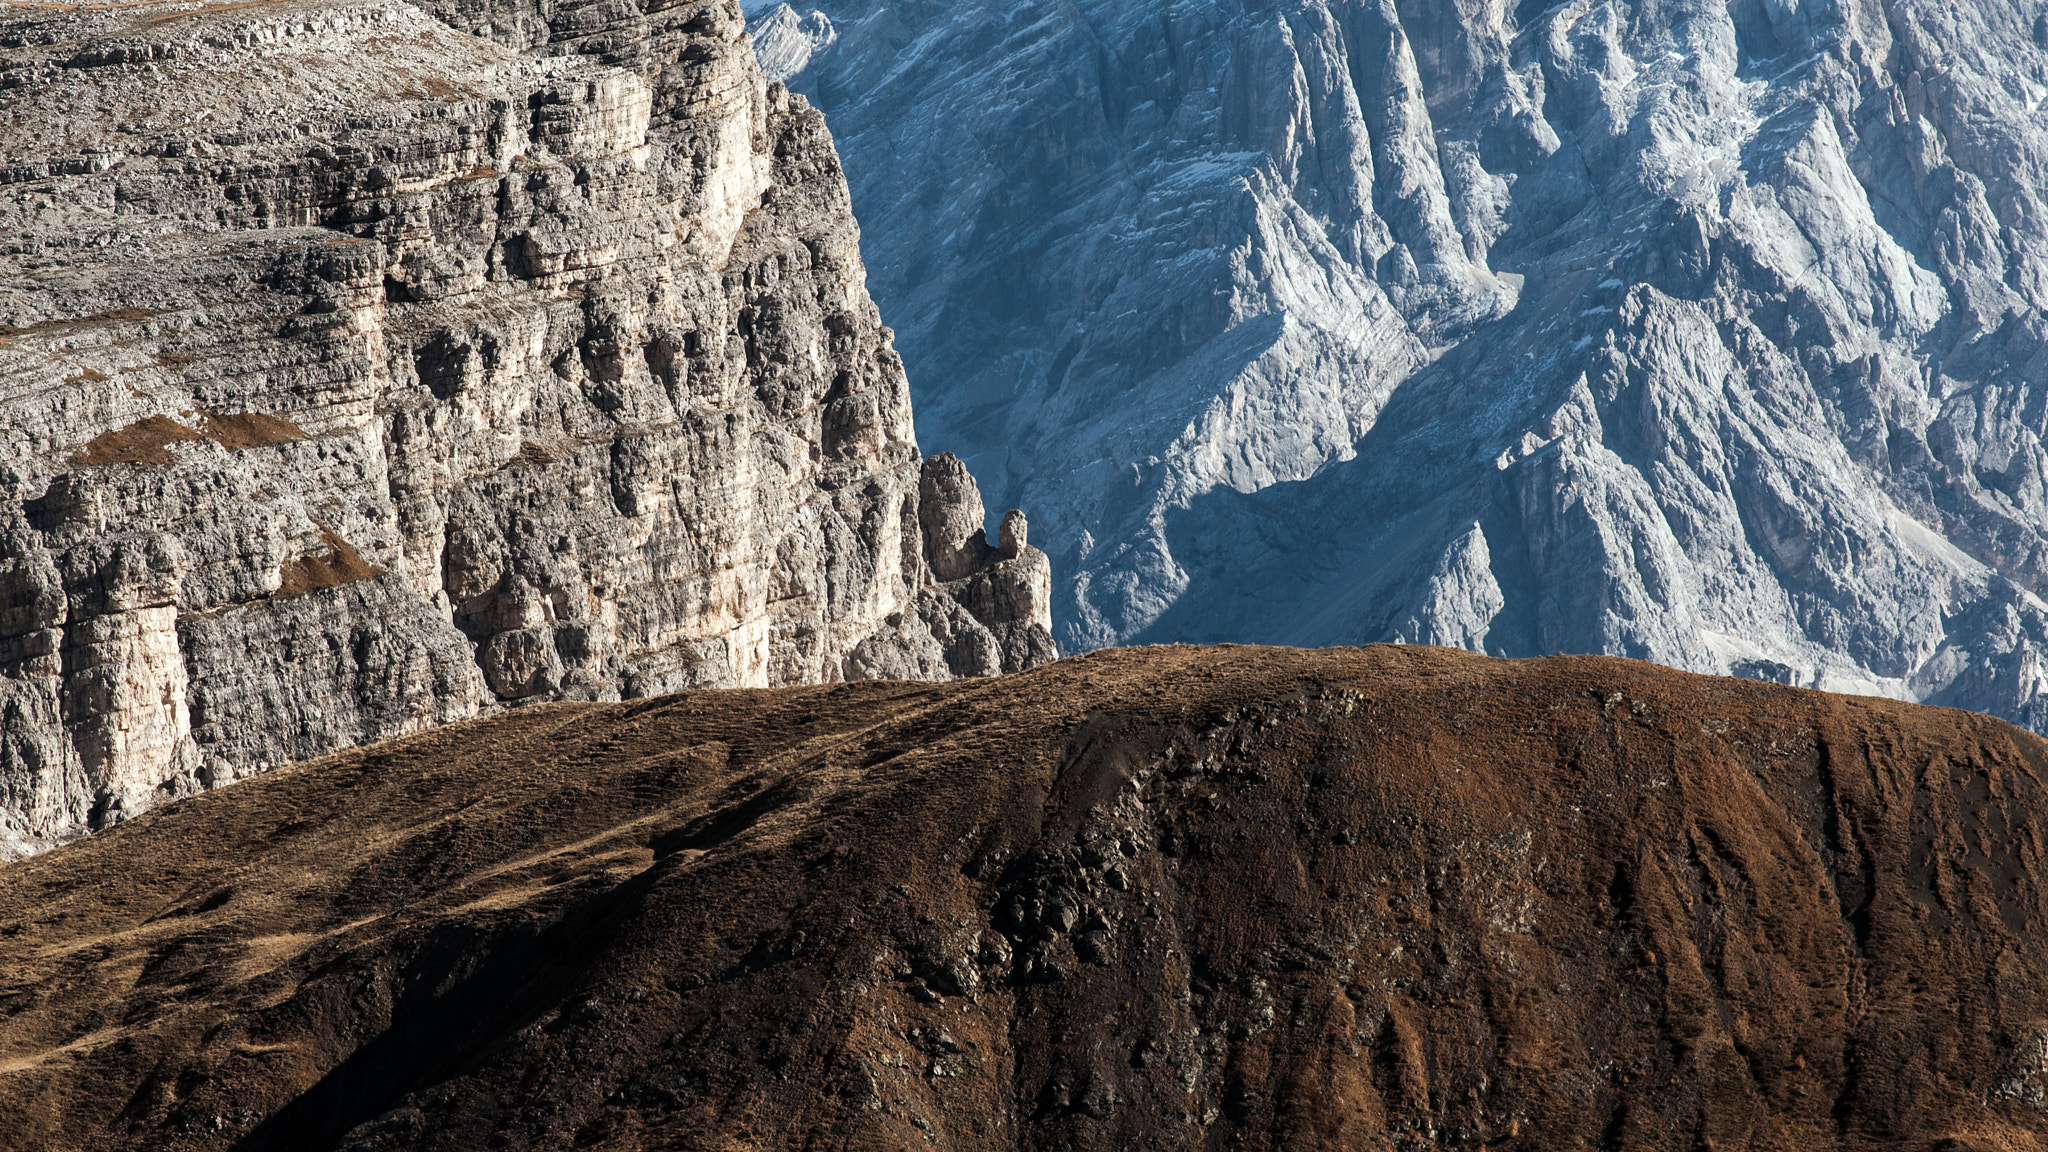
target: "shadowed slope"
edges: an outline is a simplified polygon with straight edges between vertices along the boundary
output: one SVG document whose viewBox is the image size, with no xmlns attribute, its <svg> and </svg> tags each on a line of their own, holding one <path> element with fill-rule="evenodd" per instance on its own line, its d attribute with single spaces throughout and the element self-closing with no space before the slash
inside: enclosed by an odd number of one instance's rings
<svg viewBox="0 0 2048 1152">
<path fill-rule="evenodd" d="M 2039 740 L 1984 716 L 1683 674 L 1607 658 L 1502 661 L 1426 648 L 1110 651 L 997 681 L 698 693 L 634 705 L 545 705 L 323 760 L 200 796 L 0 874 L 0 1148 L 687 1148 L 2038 1148 L 2048 1068 Z"/>
</svg>

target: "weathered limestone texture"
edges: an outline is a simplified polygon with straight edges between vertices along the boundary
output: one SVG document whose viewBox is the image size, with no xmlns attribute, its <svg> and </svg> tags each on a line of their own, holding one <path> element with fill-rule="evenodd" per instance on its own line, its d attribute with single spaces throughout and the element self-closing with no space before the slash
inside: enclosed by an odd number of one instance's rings
<svg viewBox="0 0 2048 1152">
<path fill-rule="evenodd" d="M 1030 509 L 1037 543 L 1057 560 L 1060 640 L 1071 649 L 1151 641 L 1430 642 L 1513 656 L 1580 651 L 1980 709 L 2048 732 L 2048 6 L 2036 0 L 860 0 L 756 3 L 761 55 L 832 118 L 871 253 L 871 284 L 917 381 L 920 433 L 968 459 L 993 500 Z"/>
<path fill-rule="evenodd" d="M 759 71 L 736 3 L 401 3 L 396 0 L 287 0 L 254 4 L 151 3 L 7 10 L 0 23 L 0 853 L 31 851 L 174 796 L 286 762 L 532 699 L 634 697 L 700 686 L 766 686 L 883 674 L 947 677 L 1022 667 L 1051 655 L 1044 555 L 983 562 L 928 590 L 919 505 L 920 466 L 903 367 L 866 291 L 846 186 L 821 116 Z M 931 660 L 902 622 L 930 616 L 958 640 Z"/>
<path fill-rule="evenodd" d="M 888 619 L 888 628 L 857 648 L 846 662 L 847 679 L 947 679 L 1023 671 L 1059 658 L 1051 630 L 1052 571 L 1048 555 L 1025 544 L 1023 512 L 1011 509 L 1001 524 L 1001 547 L 989 546 L 984 530 L 985 512 L 977 484 L 962 462 L 948 452 L 926 459 L 921 474 L 919 514 L 928 569 L 937 583 L 923 590 L 914 605 Z"/>
</svg>

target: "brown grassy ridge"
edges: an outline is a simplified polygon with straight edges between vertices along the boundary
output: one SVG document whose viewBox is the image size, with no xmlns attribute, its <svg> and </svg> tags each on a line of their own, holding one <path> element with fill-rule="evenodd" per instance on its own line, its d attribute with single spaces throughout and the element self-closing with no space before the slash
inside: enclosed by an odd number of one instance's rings
<svg viewBox="0 0 2048 1152">
<path fill-rule="evenodd" d="M 634 703 L 541 705 L 288 769 L 181 803 L 0 872 L 0 1148 L 697 1149 L 2039 1149 L 2048 1034 L 2040 739 L 1980 716 L 1574 656 L 1511 662 L 1425 648 L 1170 648 L 1107 651 L 1001 680 L 707 692 Z"/>
</svg>

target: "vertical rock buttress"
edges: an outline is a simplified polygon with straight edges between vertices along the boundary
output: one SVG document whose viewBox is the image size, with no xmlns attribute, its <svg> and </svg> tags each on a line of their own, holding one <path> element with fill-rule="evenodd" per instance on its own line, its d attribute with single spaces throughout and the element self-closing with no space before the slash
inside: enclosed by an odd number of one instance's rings
<svg viewBox="0 0 2048 1152">
<path fill-rule="evenodd" d="M 821 115 L 760 73 L 736 3 L 409 5 L 391 0 L 288 0 L 196 10 L 166 4 L 27 13 L 0 20 L 0 84 L 13 96 L 0 181 L 0 808 L 0 854 L 28 852 L 182 794 L 280 764 L 524 701 L 636 697 L 701 687 L 989 674 L 1050 659 L 1049 564 L 1035 549 L 1009 556 L 980 540 L 980 499 L 957 460 L 919 457 L 903 366 L 867 292 L 845 182 Z M 970 504 L 979 554 L 961 569 L 964 529 L 927 557 L 931 524 L 962 525 Z"/>
</svg>

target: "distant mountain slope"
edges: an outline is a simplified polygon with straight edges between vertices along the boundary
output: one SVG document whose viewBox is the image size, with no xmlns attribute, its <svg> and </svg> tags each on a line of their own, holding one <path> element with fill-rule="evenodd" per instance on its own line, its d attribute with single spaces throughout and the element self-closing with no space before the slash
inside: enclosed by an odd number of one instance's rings
<svg viewBox="0 0 2048 1152">
<path fill-rule="evenodd" d="M 1028 506 L 1063 578 L 1062 639 L 1077 647 L 1146 639 L 1422 640 L 1514 655 L 1572 649 L 1980 708 L 2040 726 L 2048 569 L 2048 352 L 2048 170 L 2048 6 L 2037 0 L 1692 0 L 1502 4 L 1499 0 L 1027 0 L 1017 3 L 821 0 L 754 23 L 802 66 L 789 80 L 830 115 L 868 239 L 870 286 L 900 335 L 924 438 L 960 448 L 999 503 Z"/>
<path fill-rule="evenodd" d="M 1576 657 L 1510 663 L 1430 648 L 1334 651 L 1167 648 L 1105 652 L 995 681 L 695 693 L 641 704 L 545 704 L 246 780 L 0 871 L 0 1148 L 18 1150 L 892 1149 L 1114 1152 L 1129 1148 L 1352 1149 L 2025 1149 L 2048 1137 L 2048 895 L 2041 885 L 2048 746 L 1986 717 Z"/>
</svg>

